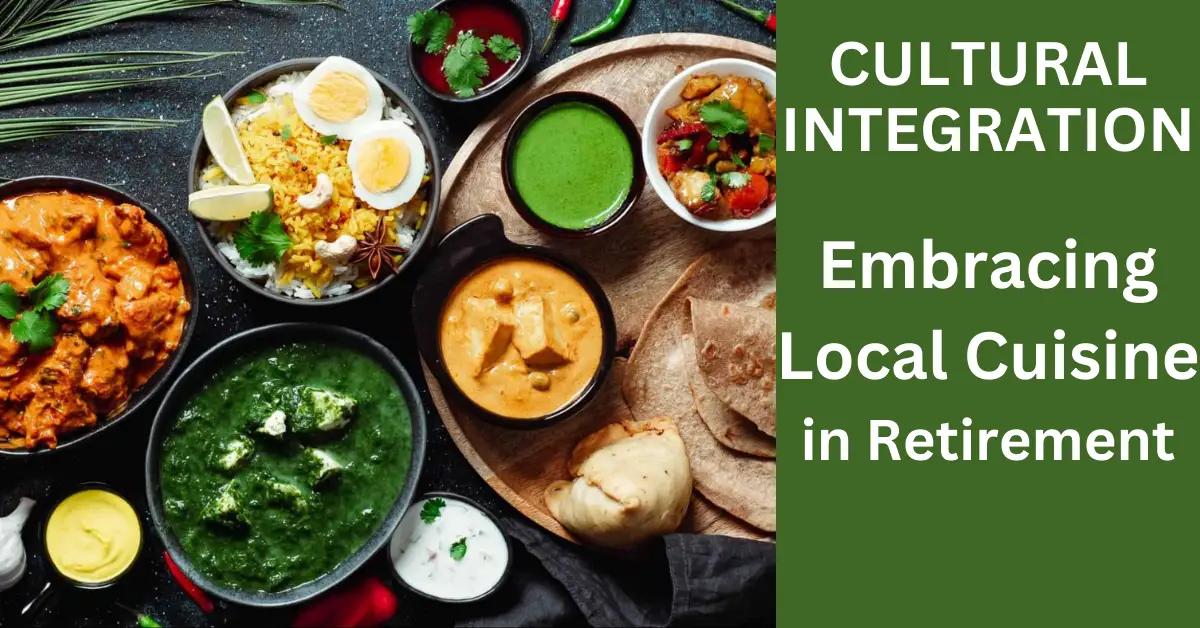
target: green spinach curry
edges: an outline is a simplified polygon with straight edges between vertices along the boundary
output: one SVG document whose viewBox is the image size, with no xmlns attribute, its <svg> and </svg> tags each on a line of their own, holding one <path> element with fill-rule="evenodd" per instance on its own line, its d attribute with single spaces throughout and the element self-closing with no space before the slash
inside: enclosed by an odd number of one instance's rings
<svg viewBox="0 0 1200 628">
<path fill-rule="evenodd" d="M 166 520 L 196 569 L 214 581 L 239 590 L 273 592 L 293 588 L 327 574 L 362 546 L 388 514 L 408 476 L 411 452 L 412 426 L 407 404 L 392 376 L 372 359 L 336 344 L 294 343 L 242 357 L 220 372 L 189 401 L 163 444 L 160 473 Z"/>
</svg>

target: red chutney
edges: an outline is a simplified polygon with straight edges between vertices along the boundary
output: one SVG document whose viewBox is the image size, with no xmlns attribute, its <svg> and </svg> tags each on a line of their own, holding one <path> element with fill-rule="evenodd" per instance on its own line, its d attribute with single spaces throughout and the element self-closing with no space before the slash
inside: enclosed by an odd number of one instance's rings
<svg viewBox="0 0 1200 628">
<path fill-rule="evenodd" d="M 495 4 L 484 0 L 461 0 L 444 4 L 441 8 L 453 18 L 454 25 L 447 45 L 453 45 L 457 40 L 459 32 L 470 30 L 486 42 L 493 35 L 502 35 L 514 41 L 525 55 L 526 47 L 521 20 L 508 6 Z M 422 47 L 414 47 L 416 66 L 422 78 L 436 91 L 447 94 L 453 94 L 442 70 L 443 55 L 428 54 Z M 486 49 L 483 54 L 488 64 L 489 72 L 479 90 L 483 91 L 491 84 L 499 80 L 515 67 L 520 60 L 508 63 L 501 62 L 490 50 Z"/>
<path fill-rule="evenodd" d="M 0 317 L 0 448 L 33 448 L 39 445 L 56 446 L 59 435 L 93 425 L 102 418 L 120 410 L 134 391 L 149 380 L 166 362 L 179 345 L 190 304 L 186 298 L 178 264 L 170 257 L 164 232 L 147 220 L 142 208 L 97 197 L 55 190 L 0 199 L 0 280 L 24 295 L 38 280 L 58 272 L 70 283 L 66 302 L 55 312 L 60 328 L 50 349 L 32 354 L 11 335 L 10 322 Z"/>
</svg>

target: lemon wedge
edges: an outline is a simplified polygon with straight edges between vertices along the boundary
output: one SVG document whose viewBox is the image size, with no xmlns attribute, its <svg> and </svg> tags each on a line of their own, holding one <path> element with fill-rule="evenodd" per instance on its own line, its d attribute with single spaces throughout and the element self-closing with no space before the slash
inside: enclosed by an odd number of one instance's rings
<svg viewBox="0 0 1200 628">
<path fill-rule="evenodd" d="M 245 186 L 232 186 L 212 188 L 195 192 L 189 195 L 189 211 L 199 219 L 217 221 L 235 221 L 247 219 L 254 213 L 271 210 L 273 203 L 273 195 L 269 184 L 256 184 Z"/>
<path fill-rule="evenodd" d="M 222 97 L 216 97 L 205 106 L 202 117 L 203 131 L 206 143 L 217 165 L 235 182 L 242 185 L 250 185 L 255 183 L 255 178 L 238 136 L 237 131 Z"/>
</svg>

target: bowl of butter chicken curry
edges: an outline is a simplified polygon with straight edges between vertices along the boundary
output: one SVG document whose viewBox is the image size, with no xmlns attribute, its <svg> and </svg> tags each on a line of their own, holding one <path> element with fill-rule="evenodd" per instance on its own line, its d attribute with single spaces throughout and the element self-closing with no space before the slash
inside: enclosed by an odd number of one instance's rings
<svg viewBox="0 0 1200 628">
<path fill-rule="evenodd" d="M 196 305 L 194 281 L 180 242 L 163 221 L 127 194 L 98 183 L 66 177 L 32 177 L 0 185 L 0 455 L 28 455 L 61 449 L 87 439 L 135 411 L 167 379 L 179 360 L 192 331 Z"/>
<path fill-rule="evenodd" d="M 472 408 L 476 416 L 511 427 L 541 427 L 564 419 L 583 407 L 600 388 L 615 353 L 615 324 L 610 304 L 598 283 L 584 270 L 545 248 L 514 244 L 505 238 L 500 218 L 489 214 L 465 222 L 447 235 L 415 291 L 414 322 L 422 355 L 443 386 Z"/>
</svg>

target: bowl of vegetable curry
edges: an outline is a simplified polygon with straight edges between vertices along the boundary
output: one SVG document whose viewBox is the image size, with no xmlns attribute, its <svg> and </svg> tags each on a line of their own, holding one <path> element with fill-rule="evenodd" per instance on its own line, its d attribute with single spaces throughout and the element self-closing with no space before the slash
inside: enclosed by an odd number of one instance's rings
<svg viewBox="0 0 1200 628">
<path fill-rule="evenodd" d="M 99 183 L 76 178 L 43 176 L 20 179 L 0 185 L 0 456 L 43 455 L 77 445 L 112 427 L 139 408 L 171 376 L 192 334 L 197 313 L 195 280 L 180 240 L 156 214 L 124 192 Z"/>
</svg>

